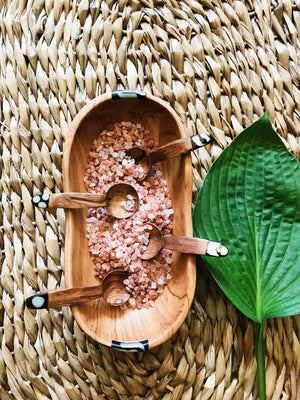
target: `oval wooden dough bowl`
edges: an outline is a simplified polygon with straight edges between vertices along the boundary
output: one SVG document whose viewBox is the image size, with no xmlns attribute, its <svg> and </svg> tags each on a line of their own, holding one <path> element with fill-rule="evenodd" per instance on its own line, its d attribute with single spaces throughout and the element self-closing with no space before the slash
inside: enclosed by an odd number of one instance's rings
<svg viewBox="0 0 300 400">
<path fill-rule="evenodd" d="M 143 350 L 154 347 L 168 340 L 178 329 L 184 321 L 194 297 L 196 278 L 196 267 L 195 256 L 174 252 L 171 270 L 172 279 L 156 301 L 153 308 L 139 310 L 128 308 L 122 312 L 121 308 L 109 306 L 103 299 L 95 300 L 89 303 L 72 307 L 73 314 L 80 327 L 92 338 L 98 342 L 122 350 Z M 141 92 L 118 91 L 99 96 L 82 108 L 70 125 L 63 152 L 63 179 L 65 192 L 85 192 L 83 180 L 89 151 L 94 139 L 112 123 L 126 121 L 142 124 L 161 145 L 177 139 L 187 137 L 187 132 L 179 117 L 167 103 L 149 94 Z M 66 213 L 65 230 L 65 282 L 67 288 L 96 285 L 99 281 L 94 275 L 94 266 L 89 253 L 86 229 L 87 209 L 68 209 Z M 191 158 L 189 154 L 161 162 L 161 168 L 170 193 L 174 212 L 173 227 L 173 235 L 193 236 L 191 209 L 192 183 L 192 167 Z"/>
</svg>

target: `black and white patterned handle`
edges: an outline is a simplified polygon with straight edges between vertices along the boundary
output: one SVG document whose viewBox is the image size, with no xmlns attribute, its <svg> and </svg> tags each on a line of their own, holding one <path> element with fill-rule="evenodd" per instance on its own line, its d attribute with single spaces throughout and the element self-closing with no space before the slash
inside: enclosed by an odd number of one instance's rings
<svg viewBox="0 0 300 400">
<path fill-rule="evenodd" d="M 113 100 L 128 99 L 138 99 L 145 100 L 147 96 L 148 95 L 144 92 L 138 91 L 125 90 L 121 90 L 119 91 L 113 91 L 112 94 L 112 98 Z"/>
<path fill-rule="evenodd" d="M 211 138 L 208 134 L 204 133 L 202 134 L 198 134 L 191 136 L 190 135 L 191 147 L 192 145 L 192 150 L 195 150 L 204 146 L 205 146 L 211 142 Z"/>
<path fill-rule="evenodd" d="M 36 207 L 41 208 L 48 208 L 50 197 L 50 195 L 48 194 L 39 194 L 41 195 L 37 195 L 32 198 L 32 202 Z"/>
<path fill-rule="evenodd" d="M 112 339 L 111 346 L 111 347 L 117 350 L 125 352 L 134 352 L 145 351 L 149 349 L 149 341 L 147 339 L 143 340 L 130 342 L 124 342 L 113 340 Z"/>
<path fill-rule="evenodd" d="M 44 309 L 48 308 L 48 294 L 46 291 L 45 293 L 41 293 L 27 298 L 25 301 L 27 308 L 32 309 Z"/>
</svg>

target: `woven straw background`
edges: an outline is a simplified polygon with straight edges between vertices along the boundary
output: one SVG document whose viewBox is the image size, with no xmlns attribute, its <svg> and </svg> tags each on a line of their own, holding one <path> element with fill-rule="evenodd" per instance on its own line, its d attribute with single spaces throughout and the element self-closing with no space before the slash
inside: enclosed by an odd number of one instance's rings
<svg viewBox="0 0 300 400">
<path fill-rule="evenodd" d="M 194 198 L 211 164 L 233 137 L 267 111 L 276 129 L 292 152 L 299 158 L 300 64 L 300 2 L 289 0 L 202 1 L 108 0 L 0 0 L 0 106 L 1 196 L 0 235 L 1 260 L 0 291 L 0 399 L 51 399 L 55 400 L 104 399 L 224 400 L 257 399 L 256 364 L 254 350 L 254 325 L 242 315 L 221 292 L 203 266 L 199 268 L 197 293 L 193 306 L 180 330 L 165 344 L 144 353 L 121 353 L 91 341 L 76 324 L 68 307 L 58 310 L 34 312 L 24 308 L 24 298 L 36 291 L 52 290 L 64 286 L 63 262 L 64 236 L 64 210 L 48 211 L 33 209 L 30 197 L 40 191 L 63 191 L 61 168 L 63 144 L 70 123 L 80 108 L 96 95 L 118 89 L 137 89 L 147 91 L 168 101 L 181 117 L 190 133 L 207 131 L 214 139 L 212 145 L 193 154 L 194 178 Z M 298 316 L 268 321 L 265 326 L 267 385 L 268 399 L 300 399 L 300 320 Z"/>
</svg>

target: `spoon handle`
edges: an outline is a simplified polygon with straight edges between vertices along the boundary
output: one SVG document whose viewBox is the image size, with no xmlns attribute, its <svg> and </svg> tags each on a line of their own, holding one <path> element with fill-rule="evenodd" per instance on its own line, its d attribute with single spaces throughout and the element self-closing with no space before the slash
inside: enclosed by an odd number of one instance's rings
<svg viewBox="0 0 300 400">
<path fill-rule="evenodd" d="M 70 208 L 74 209 L 81 208 L 98 207 L 106 205 L 106 196 L 97 194 L 85 193 L 75 193 L 70 192 L 70 193 L 49 194 L 45 194 L 34 196 L 31 202 L 36 206 L 40 208 L 59 208 Z"/>
<path fill-rule="evenodd" d="M 70 306 L 94 300 L 100 298 L 102 295 L 102 288 L 101 284 L 96 286 L 86 287 L 70 288 L 58 290 L 52 292 L 48 292 L 37 294 L 27 298 L 25 301 L 26 306 L 31 309 L 37 309 L 56 308 L 64 306 Z"/>
<path fill-rule="evenodd" d="M 167 249 L 190 254 L 205 255 L 209 256 L 222 257 L 226 256 L 228 253 L 227 247 L 222 244 L 218 242 L 211 241 L 206 239 L 194 238 L 179 236 L 164 235 L 163 238 L 163 245 L 162 247 Z"/>
<path fill-rule="evenodd" d="M 168 159 L 173 158 L 179 155 L 185 154 L 191 151 L 191 150 L 195 150 L 208 144 L 211 140 L 210 136 L 206 134 L 199 134 L 191 136 L 172 141 L 167 144 L 160 147 L 156 150 L 148 152 L 153 163 L 162 161 Z"/>
</svg>

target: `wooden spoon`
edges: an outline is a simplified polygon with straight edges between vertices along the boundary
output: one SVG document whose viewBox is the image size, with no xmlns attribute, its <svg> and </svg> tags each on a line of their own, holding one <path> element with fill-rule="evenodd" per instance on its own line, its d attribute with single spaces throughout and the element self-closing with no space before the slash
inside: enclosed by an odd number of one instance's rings
<svg viewBox="0 0 300 400">
<path fill-rule="evenodd" d="M 145 231 L 149 233 L 149 241 L 146 250 L 141 254 L 141 259 L 146 260 L 152 259 L 154 257 L 159 253 L 162 248 L 177 251 L 183 253 L 203 255 L 218 257 L 223 257 L 228 254 L 228 250 L 226 246 L 220 243 L 204 239 L 187 237 L 182 236 L 162 235 L 160 231 L 157 226 L 153 224 L 147 223 Z"/>
<path fill-rule="evenodd" d="M 72 192 L 68 193 L 50 194 L 45 194 L 34 196 L 32 200 L 34 205 L 40 208 L 57 207 L 77 209 L 82 208 L 106 206 L 108 212 L 113 216 L 117 218 L 125 218 L 130 216 L 135 212 L 136 212 L 139 206 L 139 196 L 133 186 L 125 183 L 119 183 L 110 187 L 106 195 L 86 193 L 76 193 Z M 126 207 L 124 202 L 129 202 L 130 206 Z"/>
<path fill-rule="evenodd" d="M 128 271 L 116 270 L 107 274 L 100 285 L 88 287 L 69 288 L 38 294 L 28 297 L 25 301 L 26 306 L 31 309 L 35 309 L 56 308 L 64 306 L 70 306 L 92 301 L 103 297 L 106 302 L 112 306 L 120 306 L 126 303 L 131 295 L 126 290 L 123 282 L 128 276 Z"/>
<path fill-rule="evenodd" d="M 172 141 L 165 145 L 160 147 L 155 150 L 147 152 L 147 151 L 140 147 L 134 147 L 130 149 L 126 150 L 126 155 L 134 159 L 136 164 L 138 164 L 143 167 L 144 172 L 143 176 L 136 180 L 142 180 L 146 178 L 149 174 L 151 170 L 152 164 L 158 162 L 169 159 L 173 158 L 179 155 L 185 154 L 193 150 L 195 150 L 208 144 L 211 140 L 210 136 L 206 134 L 199 134 L 188 137 Z"/>
</svg>

